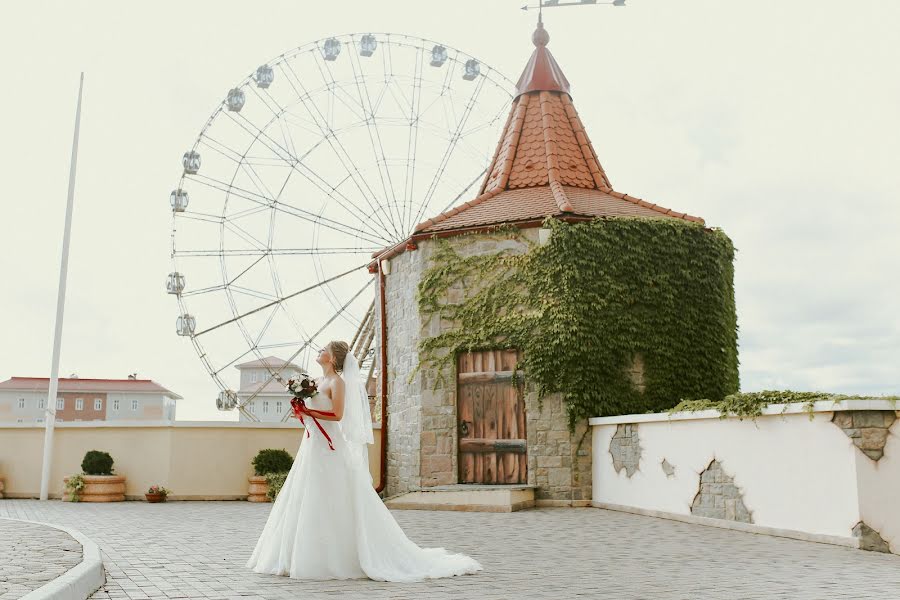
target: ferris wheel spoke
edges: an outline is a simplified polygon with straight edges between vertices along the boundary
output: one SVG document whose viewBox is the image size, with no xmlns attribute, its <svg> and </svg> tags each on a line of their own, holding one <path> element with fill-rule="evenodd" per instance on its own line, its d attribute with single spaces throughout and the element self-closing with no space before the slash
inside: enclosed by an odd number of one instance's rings
<svg viewBox="0 0 900 600">
<path fill-rule="evenodd" d="M 248 249 L 222 249 L 200 250 L 177 250 L 174 256 L 182 258 L 213 256 L 258 256 L 262 257 L 283 255 L 287 256 L 294 255 L 298 256 L 309 255 L 370 255 L 384 248 L 376 246 L 368 248 L 330 247 L 290 248 L 278 249 L 270 248 Z"/>
<path fill-rule="evenodd" d="M 367 289 L 372 285 L 371 279 L 361 288 L 343 305 L 342 309 L 326 321 L 324 325 L 296 350 L 292 356 L 286 361 L 284 366 L 280 367 L 277 372 L 271 372 L 268 378 L 257 391 L 250 396 L 250 399 L 254 398 L 259 392 L 263 388 L 273 380 L 283 381 L 280 376 L 280 374 L 284 367 L 293 362 L 296 357 L 316 340 L 339 315 L 348 307 Z"/>
<path fill-rule="evenodd" d="M 475 105 L 478 96 L 484 85 L 485 78 L 481 77 L 478 84 L 472 94 L 464 109 L 463 113 L 458 120 L 456 129 L 443 155 L 438 168 L 431 182 L 420 207 L 416 215 L 415 221 L 418 222 L 436 190 L 438 182 L 444 171 L 449 161 L 453 151 L 460 137 L 460 132 L 464 126 Z"/>
<path fill-rule="evenodd" d="M 208 135 L 205 135 L 200 138 L 200 143 L 205 147 L 210 149 L 228 159 L 238 162 L 242 159 L 241 155 L 237 152 Z"/>
<path fill-rule="evenodd" d="M 302 339 L 296 339 L 298 340 L 293 340 L 268 344 L 263 344 L 256 346 L 260 350 L 269 350 L 288 347 L 294 347 L 298 344 L 302 344 L 304 343 Z"/>
<path fill-rule="evenodd" d="M 225 325 L 239 321 L 246 317 L 266 309 L 267 308 L 320 287 L 338 279 L 356 272 L 367 267 L 368 263 L 366 263 L 308 287 L 302 289 L 289 295 L 272 302 L 266 304 L 206 329 L 198 333 L 193 334 L 193 337 L 198 337 L 205 334 L 220 328 Z"/>
<path fill-rule="evenodd" d="M 370 142 L 373 153 L 380 153 L 381 160 L 375 160 L 386 204 L 392 200 L 395 207 L 397 201 L 390 175 L 390 171 L 381 136 L 375 124 L 375 114 L 372 108 L 371 99 L 366 88 L 364 93 L 360 81 L 362 74 L 362 67 L 356 54 L 352 52 L 350 62 L 353 72 L 360 103 L 364 110 L 368 110 L 365 121 Z M 396 216 L 402 232 L 406 231 L 403 221 L 401 212 L 397 209 Z"/>
<path fill-rule="evenodd" d="M 347 225 L 321 216 L 292 205 L 284 201 L 279 201 L 207 176 L 197 174 L 187 177 L 191 180 L 218 190 L 233 194 L 249 201 L 258 203 L 268 209 L 273 208 L 278 211 L 306 221 L 335 231 L 339 233 L 360 237 L 364 235 L 362 231 L 353 229 Z M 378 245 L 395 243 L 375 231 L 375 237 L 364 236 L 365 241 Z"/>
<path fill-rule="evenodd" d="M 261 213 L 265 213 L 271 211 L 271 206 L 265 205 L 256 205 L 243 210 L 231 213 L 228 216 L 229 219 L 234 220 L 252 216 Z"/>
<path fill-rule="evenodd" d="M 250 271 L 266 257 L 261 256 L 255 260 L 248 265 L 239 273 L 235 276 L 230 278 L 226 283 L 226 287 L 232 286 L 235 287 L 234 284 L 237 281 L 244 275 Z M 244 289 L 242 288 L 238 287 L 238 289 Z"/>
<path fill-rule="evenodd" d="M 185 291 L 181 293 L 181 297 L 188 297 L 217 291 L 221 290 L 225 288 L 225 284 L 218 284 L 220 285 L 211 286 L 195 290 Z"/>
<path fill-rule="evenodd" d="M 280 145 L 266 133 L 244 118 L 244 121 L 257 131 L 257 139 L 276 154 L 280 156 L 279 151 L 260 139 L 264 137 L 270 141 L 283 151 L 288 153 L 288 157 L 282 156 L 283 160 L 290 166 L 302 174 L 312 183 L 318 187 L 331 198 L 333 193 L 339 194 L 344 201 L 350 205 L 362 215 L 366 212 L 359 207 L 342 193 L 338 191 L 336 186 L 332 186 L 318 175 L 313 172 L 295 157 L 291 156 L 287 150 Z M 367 199 L 368 198 L 363 191 L 354 178 L 354 183 L 357 183 L 357 187 L 359 191 L 363 196 L 375 216 L 387 230 L 387 228 L 381 220 L 377 210 Z M 355 217 L 359 219 L 359 215 L 356 215 L 340 202 L 336 203 Z M 352 176 L 351 172 L 344 162 L 339 153 L 335 151 L 342 163 L 345 169 Z M 330 190 L 324 189 L 315 180 L 316 178 L 321 179 L 324 184 L 330 188 Z M 248 128 L 238 121 L 235 117 L 231 117 L 233 120 L 250 133 L 253 134 Z M 340 142 L 332 136 L 329 140 L 329 145 L 334 149 L 331 139 L 335 139 L 340 146 Z M 370 230 L 376 234 L 375 230 L 371 230 L 371 225 L 369 225 Z M 366 223 L 361 218 L 360 223 Z M 398 238 L 401 237 L 398 232 Z M 358 175 L 358 169 L 356 169 Z"/>
<path fill-rule="evenodd" d="M 269 253 L 269 249 L 265 243 L 259 240 L 237 224 L 231 221 L 225 220 L 223 222 L 223 226 L 242 239 L 252 245 L 257 245 L 256 251 L 265 253 Z M 251 253 L 256 253 L 251 250 L 247 249 Z"/>
<path fill-rule="evenodd" d="M 229 285 L 227 289 L 249 296 L 269 301 L 277 301 L 278 296 L 240 286 L 234 285 Z"/>
<path fill-rule="evenodd" d="M 413 78 L 413 86 L 409 111 L 410 126 L 407 142 L 407 160 L 404 181 L 405 218 L 407 222 L 406 230 L 411 232 L 416 223 L 412 222 L 412 215 L 414 201 L 413 197 L 415 180 L 415 161 L 418 142 L 419 125 L 420 121 L 418 111 L 421 105 L 422 81 L 422 71 L 424 64 L 424 54 L 421 49 L 417 49 L 417 57 L 415 70 Z"/>
<path fill-rule="evenodd" d="M 362 184 L 358 180 L 361 175 L 346 150 L 326 122 L 324 127 L 308 105 L 312 104 L 320 118 L 324 118 L 321 112 L 312 100 L 301 80 L 288 63 L 287 70 L 282 70 L 310 116 L 320 129 L 320 134 L 327 140 L 329 145 L 334 152 L 342 166 L 347 172 L 359 192 L 369 205 L 372 210 L 373 216 L 386 231 L 392 231 L 398 240 L 404 237 L 393 223 L 388 224 L 383 221 L 376 206 L 373 206 L 363 188 L 368 186 L 363 178 Z M 356 174 L 348 167 L 347 161 L 353 165 Z M 290 72 L 294 76 L 294 81 L 286 74 Z M 375 197 L 370 188 L 371 197 Z M 358 210 L 354 203 L 354 208 Z"/>
<path fill-rule="evenodd" d="M 225 364 L 220 368 L 214 372 L 214 375 L 217 375 L 226 369 L 232 366 L 252 353 L 255 350 L 251 347 L 236 357 Z"/>
<path fill-rule="evenodd" d="M 220 225 L 223 219 L 221 216 L 211 215 L 185 210 L 179 214 L 179 218 L 183 218 L 191 220 L 208 222 Z"/>
<path fill-rule="evenodd" d="M 254 166 L 243 160 L 239 165 L 239 167 L 248 177 L 253 185 L 259 193 L 267 197 L 272 198 L 276 201 L 280 200 L 280 193 L 276 195 L 265 184 L 254 167 Z"/>
<path fill-rule="evenodd" d="M 263 325 L 260 329 L 259 333 L 254 343 L 254 346 L 259 347 L 263 337 L 271 325 L 271 324 L 274 319 L 275 315 L 279 312 L 280 306 L 276 305 L 274 309 L 268 317 Z"/>
</svg>

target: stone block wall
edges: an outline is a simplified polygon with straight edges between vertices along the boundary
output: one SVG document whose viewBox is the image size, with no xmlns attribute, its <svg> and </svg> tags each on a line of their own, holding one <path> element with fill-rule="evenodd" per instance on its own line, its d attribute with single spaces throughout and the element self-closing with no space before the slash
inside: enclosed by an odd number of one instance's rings
<svg viewBox="0 0 900 600">
<path fill-rule="evenodd" d="M 423 319 L 418 310 L 417 289 L 423 273 L 429 267 L 435 241 L 425 240 L 418 243 L 418 249 L 405 252 L 391 259 L 391 272 L 386 277 L 388 360 L 388 390 L 387 497 L 426 487 L 458 483 L 458 441 L 455 370 L 449 367 L 440 373 L 433 369 L 422 369 L 409 380 L 418 363 L 418 344 L 424 338 L 455 327 L 454 323 L 435 317 Z M 549 502 L 570 503 L 574 501 L 588 504 L 591 496 L 591 437 L 586 423 L 580 424 L 573 435 L 568 432 L 564 405 L 560 396 L 546 397 L 540 409 L 535 392 L 528 392 L 526 398 L 529 484 L 540 486 L 535 498 Z M 528 246 L 522 241 L 497 238 L 487 235 L 449 237 L 449 241 L 462 256 L 497 252 L 501 250 L 525 251 Z M 456 285 L 448 291 L 448 301 L 459 302 L 471 291 Z M 522 232 L 529 240 L 538 242 L 538 229 L 529 229 Z M 380 338 L 380 323 L 375 327 Z"/>
<path fill-rule="evenodd" d="M 743 495 L 740 489 L 734 484 L 733 477 L 727 474 L 719 461 L 713 460 L 707 468 L 701 473 L 699 489 L 691 506 L 691 514 L 698 516 L 749 523 L 753 523 L 752 516 L 743 502 Z"/>
<path fill-rule="evenodd" d="M 561 394 L 549 395 L 539 402 L 536 392 L 530 391 L 525 395 L 528 463 L 528 484 L 538 486 L 535 497 L 539 504 L 578 505 L 588 505 L 591 499 L 592 473 L 592 437 L 586 422 L 577 425 L 574 433 L 569 433 L 564 402 Z"/>
<path fill-rule="evenodd" d="M 417 349 L 421 334 L 416 297 L 417 286 L 422 274 L 422 252 L 406 252 L 391 259 L 391 272 L 385 276 L 385 288 L 387 331 L 388 426 L 387 459 L 387 482 L 384 496 L 391 496 L 417 489 L 420 485 L 420 473 L 421 377 L 410 377 L 418 362 Z M 380 306 L 376 312 L 376 348 L 381 348 Z M 376 392 L 379 414 L 382 382 L 379 377 Z"/>
<path fill-rule="evenodd" d="M 641 455 L 641 451 L 638 428 L 638 424 L 618 424 L 616 434 L 611 438 L 609 451 L 613 459 L 613 466 L 617 473 L 624 469 L 628 478 L 632 477 L 639 469 Z"/>
</svg>

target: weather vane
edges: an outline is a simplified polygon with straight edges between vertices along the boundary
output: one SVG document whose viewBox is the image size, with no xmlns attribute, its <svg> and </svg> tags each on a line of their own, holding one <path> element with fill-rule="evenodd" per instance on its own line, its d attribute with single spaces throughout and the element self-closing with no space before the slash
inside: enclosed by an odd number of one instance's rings
<svg viewBox="0 0 900 600">
<path fill-rule="evenodd" d="M 618 6 L 625 6 L 626 0 L 615 0 L 600 2 L 597 0 L 581 0 L 569 2 L 559 2 L 559 0 L 544 0 L 537 5 L 530 6 L 526 5 L 522 7 L 522 10 L 538 9 L 540 11 L 544 8 L 550 8 L 570 6 L 598 5 L 598 4 Z"/>
</svg>

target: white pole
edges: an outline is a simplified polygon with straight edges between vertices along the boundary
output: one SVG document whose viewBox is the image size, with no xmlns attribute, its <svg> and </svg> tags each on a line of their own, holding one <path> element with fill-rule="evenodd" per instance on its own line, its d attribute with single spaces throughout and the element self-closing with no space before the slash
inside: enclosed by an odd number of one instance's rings
<svg viewBox="0 0 900 600">
<path fill-rule="evenodd" d="M 53 447 L 53 440 L 58 382 L 59 361 L 64 311 L 71 226 L 74 198 L 75 181 L 84 73 L 82 72 L 80 78 L 72 152 L 71 157 L 67 204 L 66 210 L 63 243 L 58 290 L 57 305 L 50 379 L 46 408 L 45 432 L 40 495 L 40 500 L 47 500 Z"/>
</svg>

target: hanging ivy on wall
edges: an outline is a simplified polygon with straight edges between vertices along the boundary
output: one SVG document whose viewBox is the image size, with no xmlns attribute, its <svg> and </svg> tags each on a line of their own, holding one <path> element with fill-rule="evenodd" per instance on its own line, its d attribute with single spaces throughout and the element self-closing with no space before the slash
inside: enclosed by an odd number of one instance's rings
<svg viewBox="0 0 900 600">
<path fill-rule="evenodd" d="M 737 326 L 733 284 L 733 245 L 725 233 L 675 219 L 617 218 L 572 224 L 550 219 L 545 224 L 552 232 L 549 243 L 540 246 L 526 239 L 519 229 L 499 229 L 490 236 L 518 241 L 520 250 L 468 254 L 463 248 L 476 248 L 485 234 L 474 234 L 478 239 L 458 237 L 456 243 L 434 237 L 435 250 L 418 288 L 419 310 L 425 318 L 437 317 L 453 326 L 420 343 L 420 367 L 435 367 L 439 375 L 452 372 L 459 352 L 516 347 L 524 353 L 520 367 L 540 394 L 563 393 L 570 423 L 589 417 L 667 410 L 682 398 L 722 399 L 738 390 Z M 636 356 L 643 362 L 643 390 L 637 389 L 629 373 Z"/>
</svg>

